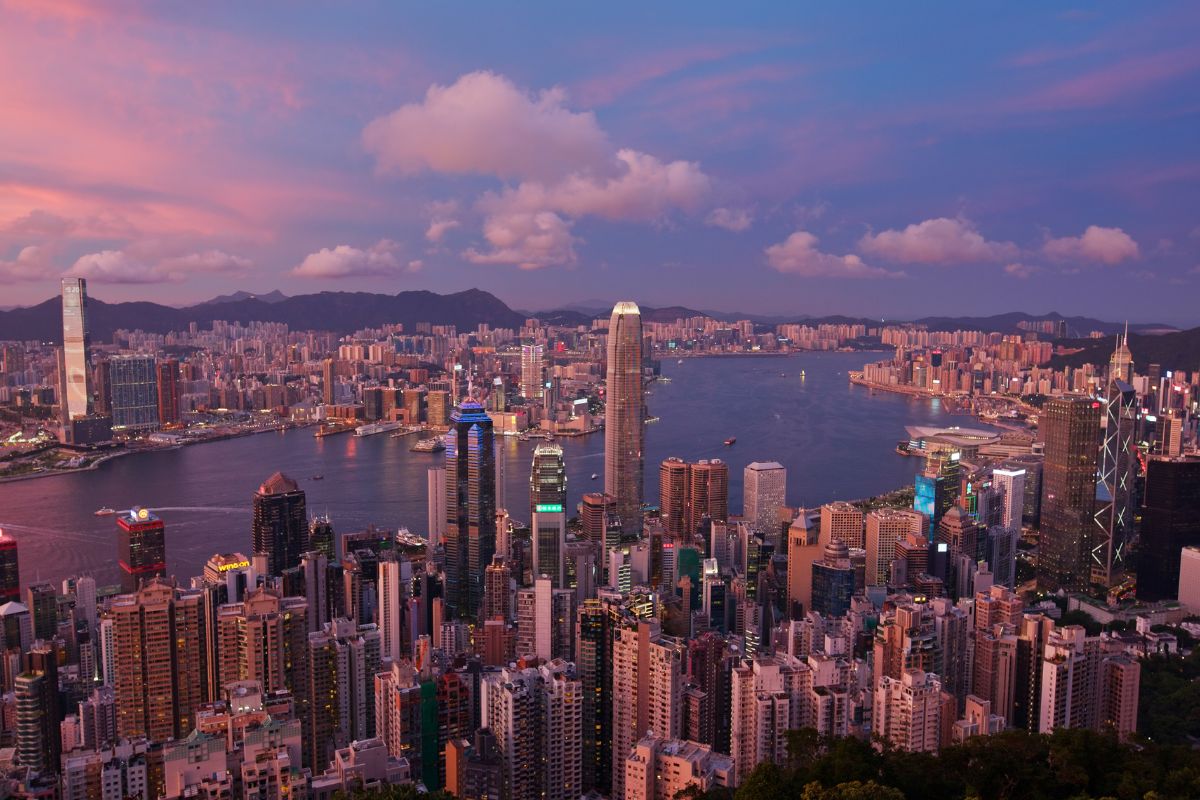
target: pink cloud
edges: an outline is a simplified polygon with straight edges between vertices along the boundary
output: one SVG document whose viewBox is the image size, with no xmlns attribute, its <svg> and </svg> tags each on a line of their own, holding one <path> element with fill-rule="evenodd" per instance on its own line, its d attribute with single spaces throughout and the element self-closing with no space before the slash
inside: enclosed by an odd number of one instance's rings
<svg viewBox="0 0 1200 800">
<path fill-rule="evenodd" d="M 987 241 L 976 229 L 974 225 L 965 219 L 935 218 L 912 224 L 901 230 L 890 230 L 863 236 L 858 245 L 863 252 L 898 263 L 947 265 L 980 263 L 1013 258 L 1019 251 L 1015 244 L 1008 242 Z"/>
<path fill-rule="evenodd" d="M 700 65 L 713 63 L 756 51 L 764 47 L 762 42 L 743 41 L 706 44 L 667 50 L 660 50 L 641 57 L 621 59 L 615 66 L 611 59 L 606 59 L 601 74 L 578 84 L 577 91 L 583 103 L 590 105 L 607 105 L 622 96 L 644 85 Z"/>
<path fill-rule="evenodd" d="M 894 272 L 867 265 L 858 255 L 850 254 L 840 256 L 822 252 L 817 249 L 818 238 L 809 232 L 798 231 L 791 234 L 784 242 L 769 246 L 765 250 L 768 264 L 779 272 L 807 277 L 859 278 L 896 278 L 905 276 L 903 272 Z"/>
<path fill-rule="evenodd" d="M 34 245 L 30 245 L 22 248 L 12 260 L 0 259 L 0 280 L 12 282 L 33 282 L 47 280 L 54 277 L 54 271 L 47 252 L 45 248 Z"/>
<path fill-rule="evenodd" d="M 520 269 L 531 270 L 549 266 L 574 264 L 577 259 L 574 247 L 578 240 L 570 232 L 572 222 L 551 211 L 521 212 L 495 213 L 486 219 L 484 225 L 484 236 L 491 249 L 486 251 L 470 248 L 463 253 L 464 258 L 475 264 L 516 264 Z"/>
<path fill-rule="evenodd" d="M 1004 271 L 1007 276 L 1023 280 L 1028 278 L 1040 271 L 1039 267 L 1029 265 L 1022 263 L 1010 263 L 1004 267 Z"/>
<path fill-rule="evenodd" d="M 401 259 L 399 244 L 385 238 L 369 248 L 363 249 L 347 245 L 340 245 L 333 248 L 325 248 L 306 256 L 300 264 L 289 273 L 297 278 L 328 279 L 350 277 L 383 277 L 395 275 L 407 269 L 413 271 L 420 268 L 420 262 L 406 262 Z"/>
<path fill-rule="evenodd" d="M 1114 265 L 1126 260 L 1139 258 L 1139 247 L 1136 241 L 1120 228 L 1109 228 L 1092 225 L 1087 228 L 1081 236 L 1050 239 L 1043 245 L 1043 252 L 1050 257 L 1061 260 L 1088 261 L 1110 265 Z"/>
<path fill-rule="evenodd" d="M 749 229 L 753 223 L 753 218 L 750 210 L 742 208 L 731 208 L 719 207 L 710 212 L 705 221 L 707 225 L 724 229 L 735 232 L 743 232 Z"/>
<path fill-rule="evenodd" d="M 1141 94 L 1158 86 L 1190 74 L 1200 69 L 1200 49 L 1190 46 L 1142 55 L 1132 56 L 1050 85 L 1012 103 L 1014 110 L 1039 111 L 1051 111 L 1100 107 Z"/>
<path fill-rule="evenodd" d="M 109 249 L 80 256 L 64 275 L 71 277 L 80 277 L 100 283 L 121 284 L 149 284 L 181 282 L 199 274 L 219 274 L 242 275 L 252 267 L 252 262 L 248 259 L 217 250 L 165 255 L 173 249 L 169 243 L 150 240 L 133 244 L 129 248 L 120 250 Z"/>
<path fill-rule="evenodd" d="M 370 123 L 363 132 L 364 148 L 375 157 L 378 171 L 408 175 L 426 170 L 462 174 L 474 173 L 510 177 L 549 179 L 559 177 L 584 165 L 601 163 L 610 147 L 592 112 L 574 112 L 564 107 L 565 93 L 560 88 L 548 89 L 534 95 L 521 91 L 509 79 L 491 72 L 472 72 L 461 77 L 450 86 L 432 85 L 421 103 L 411 103 Z"/>
</svg>

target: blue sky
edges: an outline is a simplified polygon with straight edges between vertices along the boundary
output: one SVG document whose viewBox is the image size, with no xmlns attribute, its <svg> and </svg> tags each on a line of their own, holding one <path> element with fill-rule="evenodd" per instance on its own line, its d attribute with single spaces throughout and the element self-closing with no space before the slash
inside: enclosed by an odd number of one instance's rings
<svg viewBox="0 0 1200 800">
<path fill-rule="evenodd" d="M 85 4 L 0 1 L 0 103 L 9 118 L 0 133 L 0 305 L 39 301 L 53 293 L 61 274 L 86 276 L 94 297 L 184 303 L 238 288 L 259 291 L 485 289 L 526 310 L 620 296 L 651 304 L 795 314 L 842 313 L 892 317 L 1029 310 L 1196 324 L 1200 272 L 1200 7 L 1193 3 L 839 4 L 810 3 L 502 4 Z"/>
</svg>

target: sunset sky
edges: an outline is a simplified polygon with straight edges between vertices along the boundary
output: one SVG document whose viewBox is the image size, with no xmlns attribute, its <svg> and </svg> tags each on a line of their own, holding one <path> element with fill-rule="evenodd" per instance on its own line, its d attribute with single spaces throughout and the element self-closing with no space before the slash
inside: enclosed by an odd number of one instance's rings
<svg viewBox="0 0 1200 800">
<path fill-rule="evenodd" d="M 0 307 L 45 300 L 63 274 L 86 277 L 95 298 L 185 303 L 238 289 L 296 294 L 332 289 L 371 291 L 487 289 L 517 308 L 532 310 L 627 297 L 649 304 L 777 314 L 845 313 L 892 317 L 1027 310 L 1200 325 L 1200 3 L 1175 3 L 577 3 L 87 3 L 0 0 Z"/>
</svg>

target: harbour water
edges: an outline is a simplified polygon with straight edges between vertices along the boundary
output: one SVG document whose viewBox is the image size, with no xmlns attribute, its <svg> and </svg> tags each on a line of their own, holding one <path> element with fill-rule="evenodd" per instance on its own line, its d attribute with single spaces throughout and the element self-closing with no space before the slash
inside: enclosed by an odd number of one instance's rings
<svg viewBox="0 0 1200 800">
<path fill-rule="evenodd" d="M 412 438 L 336 436 L 314 439 L 311 429 L 265 434 L 115 459 L 95 470 L 0 485 L 0 525 L 18 539 L 22 584 L 91 573 L 100 585 L 117 582 L 115 520 L 96 516 L 93 511 L 105 506 L 118 509 L 139 505 L 157 509 L 166 524 L 168 569 L 183 580 L 200 573 L 207 558 L 215 552 L 249 551 L 251 498 L 258 485 L 277 469 L 300 481 L 311 513 L 329 513 L 338 532 L 362 529 L 369 524 L 424 533 L 426 526 L 426 470 L 445 455 L 411 452 Z M 669 456 L 724 459 L 730 466 L 730 512 L 741 511 L 742 469 L 751 461 L 778 461 L 788 468 L 788 502 L 797 506 L 876 495 L 910 483 L 919 462 L 893 452 L 907 425 L 972 425 L 970 418 L 950 415 L 934 400 L 873 391 L 848 384 L 847 371 L 859 369 L 869 355 L 852 353 L 809 353 L 786 357 L 726 357 L 663 361 L 663 373 L 672 380 L 649 386 L 648 413 L 660 419 L 647 427 L 646 502 L 658 500 L 658 462 Z M 574 508 L 583 493 L 603 489 L 603 434 L 562 440 L 568 473 L 569 507 Z M 538 441 L 503 440 L 506 504 L 515 518 L 528 521 L 528 475 L 531 453 Z"/>
</svg>

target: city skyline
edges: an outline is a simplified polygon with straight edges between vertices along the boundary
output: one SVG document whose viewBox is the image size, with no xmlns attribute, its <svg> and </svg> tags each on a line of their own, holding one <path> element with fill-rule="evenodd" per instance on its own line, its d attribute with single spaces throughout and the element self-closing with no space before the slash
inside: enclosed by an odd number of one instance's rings
<svg viewBox="0 0 1200 800">
<path fill-rule="evenodd" d="M 863 20 L 834 8 L 757 6 L 737 14 L 720 6 L 693 6 L 666 25 L 658 9 L 632 9 L 620 16 L 581 11 L 575 25 L 536 12 L 480 11 L 465 25 L 444 10 L 372 8 L 353 14 L 320 5 L 292 14 L 231 9 L 218 19 L 202 19 L 179 7 L 103 8 L 9 4 L 3 52 L 13 60 L 0 94 L 20 115 L 0 136 L 8 197 L 0 207 L 0 275 L 7 305 L 42 301 L 62 276 L 87 278 L 101 299 L 189 303 L 237 289 L 261 292 L 483 288 L 522 308 L 548 308 L 595 299 L 595 286 L 651 304 L 888 317 L 1028 309 L 1191 324 L 1188 287 L 1200 286 L 1194 156 L 1197 59 L 1188 46 L 1200 24 L 1200 13 L 1184 3 L 1133 9 L 1010 6 L 983 22 L 956 8 L 921 15 L 885 8 Z M 1144 291 L 1111 292 L 1116 283 Z"/>
</svg>

